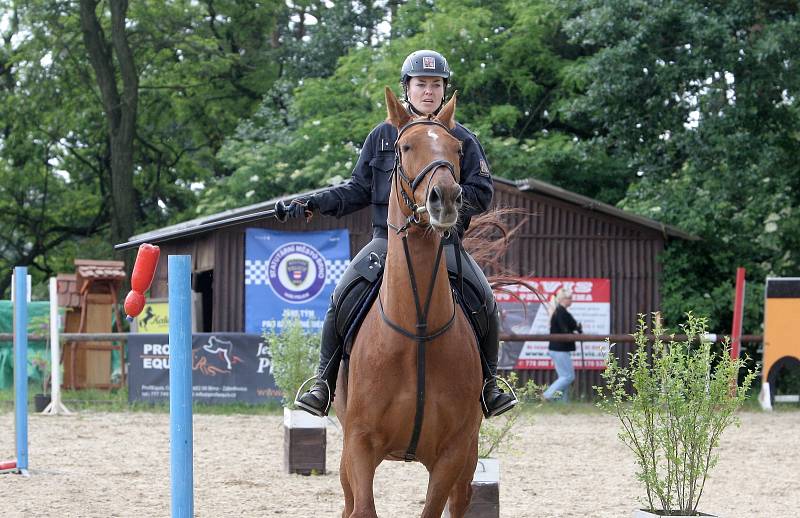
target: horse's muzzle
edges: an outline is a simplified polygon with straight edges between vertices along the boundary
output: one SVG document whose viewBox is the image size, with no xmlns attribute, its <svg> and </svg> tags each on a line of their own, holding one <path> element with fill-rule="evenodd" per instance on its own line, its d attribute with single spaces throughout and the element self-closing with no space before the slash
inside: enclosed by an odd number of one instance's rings
<svg viewBox="0 0 800 518">
<path fill-rule="evenodd" d="M 425 205 L 429 214 L 431 227 L 447 229 L 455 225 L 458 219 L 458 214 L 463 204 L 463 190 L 461 186 L 455 182 L 449 185 L 434 185 L 430 190 Z"/>
</svg>

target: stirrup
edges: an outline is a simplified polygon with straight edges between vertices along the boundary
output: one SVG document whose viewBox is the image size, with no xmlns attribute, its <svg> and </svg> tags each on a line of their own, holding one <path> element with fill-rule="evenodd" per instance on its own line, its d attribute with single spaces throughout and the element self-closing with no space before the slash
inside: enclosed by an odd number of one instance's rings
<svg viewBox="0 0 800 518">
<path fill-rule="evenodd" d="M 298 407 L 318 417 L 324 417 L 328 415 L 332 403 L 330 386 L 327 380 L 319 378 L 319 376 L 315 375 L 304 381 L 298 389 L 295 397 L 294 404 Z M 321 379 L 328 390 L 328 398 L 323 412 L 318 409 L 307 405 L 299 400 L 303 388 L 310 380 Z"/>
<path fill-rule="evenodd" d="M 481 392 L 481 403 L 483 412 L 485 418 L 494 417 L 506 412 L 515 406 L 518 402 L 518 398 L 513 388 L 505 379 L 495 375 L 491 378 L 487 378 L 484 382 Z M 485 389 L 486 387 L 492 379 L 504 383 L 512 395 L 512 399 L 504 405 L 491 411 L 489 409 L 485 399 Z"/>
</svg>

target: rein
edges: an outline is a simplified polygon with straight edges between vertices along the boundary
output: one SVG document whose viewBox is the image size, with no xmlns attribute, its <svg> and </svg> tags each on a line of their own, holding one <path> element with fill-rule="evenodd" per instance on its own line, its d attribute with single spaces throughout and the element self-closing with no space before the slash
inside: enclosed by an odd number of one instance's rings
<svg viewBox="0 0 800 518">
<path fill-rule="evenodd" d="M 403 225 L 399 227 L 387 221 L 387 225 L 401 237 L 415 306 L 417 321 L 414 333 L 391 321 L 385 313 L 380 294 L 378 300 L 381 317 L 390 328 L 402 335 L 417 342 L 417 388 L 416 409 L 412 436 L 404 458 L 406 462 L 414 461 L 421 431 L 424 414 L 425 388 L 425 357 L 426 343 L 443 334 L 452 327 L 456 316 L 456 301 L 453 293 L 453 312 L 448 322 L 435 331 L 428 333 L 428 315 L 444 245 L 444 238 L 440 239 L 427 296 L 423 305 L 421 301 L 408 243 L 408 229 L 412 224 L 421 226 L 420 215 L 426 211 L 425 205 L 419 206 L 414 199 L 414 193 L 426 176 L 428 176 L 424 199 L 427 200 L 431 182 L 436 173 L 427 175 L 440 167 L 446 167 L 457 182 L 454 164 L 448 160 L 438 159 L 427 164 L 416 176 L 413 180 L 406 174 L 402 166 L 399 142 L 402 134 L 413 125 L 436 125 L 442 127 L 452 135 L 451 131 L 445 124 L 430 118 L 412 121 L 399 130 L 395 146 L 396 161 L 392 176 L 398 180 L 397 187 L 404 203 L 412 212 L 406 219 Z M 457 250 L 458 273 L 461 279 L 460 254 Z M 410 197 L 401 183 L 407 184 L 411 190 Z M 459 149 L 460 157 L 463 152 Z"/>
</svg>

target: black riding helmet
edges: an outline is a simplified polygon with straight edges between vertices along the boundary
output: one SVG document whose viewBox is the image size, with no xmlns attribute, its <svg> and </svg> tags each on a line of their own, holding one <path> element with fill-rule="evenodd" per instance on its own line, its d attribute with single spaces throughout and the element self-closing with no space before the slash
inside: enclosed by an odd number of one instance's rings
<svg viewBox="0 0 800 518">
<path fill-rule="evenodd" d="M 441 77 L 444 81 L 444 85 L 445 91 L 450 75 L 450 70 L 446 59 L 438 52 L 431 50 L 419 50 L 410 54 L 404 61 L 401 68 L 401 81 L 406 101 L 412 109 L 416 112 L 416 108 L 411 105 L 408 99 L 408 82 L 411 77 L 424 76 Z M 437 110 L 437 113 L 444 103 L 444 99 L 442 99 L 442 103 Z"/>
</svg>

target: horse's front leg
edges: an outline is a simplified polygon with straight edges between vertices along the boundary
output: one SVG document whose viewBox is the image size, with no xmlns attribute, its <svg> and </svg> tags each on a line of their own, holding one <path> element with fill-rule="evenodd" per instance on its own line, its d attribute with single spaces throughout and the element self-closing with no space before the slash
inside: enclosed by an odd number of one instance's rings
<svg viewBox="0 0 800 518">
<path fill-rule="evenodd" d="M 374 500 L 373 485 L 375 471 L 383 455 L 378 456 L 375 447 L 366 435 L 348 428 L 345 434 L 342 458 L 343 473 L 347 481 L 351 495 L 352 505 L 348 505 L 347 489 L 343 478 L 343 488 L 345 488 L 346 510 L 352 509 L 348 518 L 377 518 Z"/>
</svg>

